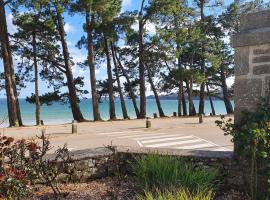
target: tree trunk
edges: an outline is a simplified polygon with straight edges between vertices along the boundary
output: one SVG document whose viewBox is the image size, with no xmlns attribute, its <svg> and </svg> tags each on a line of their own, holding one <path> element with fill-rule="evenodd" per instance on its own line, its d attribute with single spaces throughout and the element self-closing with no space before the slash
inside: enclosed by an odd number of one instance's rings
<svg viewBox="0 0 270 200">
<path fill-rule="evenodd" d="M 129 95 L 132 101 L 136 115 L 137 118 L 140 118 L 140 114 L 137 104 L 136 100 L 136 96 L 134 92 L 132 87 L 131 82 L 127 73 L 126 72 L 126 71 L 123 66 L 119 58 L 117 56 L 115 51 L 115 55 L 119 65 L 121 69 L 123 74 L 127 81 L 127 85 L 129 90 L 130 95 Z"/>
<path fill-rule="evenodd" d="M 183 82 L 181 81 L 179 82 L 178 91 L 178 115 L 179 117 L 182 116 L 182 86 Z"/>
<path fill-rule="evenodd" d="M 40 125 L 41 124 L 40 111 L 40 106 L 39 89 L 39 80 L 38 69 L 37 56 L 36 39 L 36 34 L 35 29 L 32 34 L 32 42 L 33 52 L 34 68 L 35 87 L 35 97 L 36 113 L 36 125 Z"/>
<path fill-rule="evenodd" d="M 94 17 L 93 15 L 91 16 L 92 20 L 90 20 L 90 15 L 88 11 L 86 14 L 87 36 L 88 48 L 88 62 L 90 70 L 90 79 L 91 85 L 92 103 L 93 109 L 94 121 L 100 121 L 101 119 L 99 109 L 99 102 L 98 100 L 99 98 L 97 94 L 96 84 L 95 65 L 94 56 L 93 39 L 92 35 L 93 29 Z"/>
<path fill-rule="evenodd" d="M 85 120 L 81 112 L 80 107 L 77 101 L 77 99 L 76 88 L 74 84 L 74 80 L 71 67 L 70 64 L 70 56 L 67 45 L 66 38 L 66 34 L 64 29 L 64 25 L 63 18 L 59 10 L 58 11 L 58 6 L 59 5 L 55 4 L 55 8 L 57 13 L 57 21 L 58 29 L 60 36 L 62 47 L 62 51 L 64 59 L 65 67 L 65 72 L 67 80 L 67 84 L 69 92 L 69 99 L 72 112 L 73 116 L 73 118 L 79 122 L 81 122 L 85 121 Z"/>
<path fill-rule="evenodd" d="M 223 64 L 222 63 L 220 67 L 221 73 L 221 79 L 222 87 L 224 102 L 227 113 L 228 114 L 232 114 L 234 113 L 233 109 L 228 93 L 228 89 L 227 85 L 226 80 L 225 72 Z"/>
<path fill-rule="evenodd" d="M 16 83 L 14 70 L 12 56 L 9 40 L 7 28 L 5 11 L 4 2 L 3 0 L 0 0 L 0 25 L 1 23 L 0 33 L 1 49 L 3 61 L 5 77 L 5 84 L 7 99 L 9 122 L 10 126 L 22 126 L 22 122 L 19 103 L 16 86 Z"/>
<path fill-rule="evenodd" d="M 204 114 L 205 100 L 205 82 L 202 82 L 200 88 L 200 93 L 199 110 L 199 114 Z M 204 15 L 204 1 L 200 1 L 200 9 L 201 19 L 202 29 L 202 33 L 205 34 Z M 205 57 L 204 59 L 205 53 L 205 43 L 203 40 L 202 49 L 202 53 L 201 68 L 201 72 L 204 76 L 205 74 Z"/>
<path fill-rule="evenodd" d="M 186 103 L 184 90 L 183 81 L 182 82 L 182 98 L 181 96 L 182 100 L 183 112 L 183 116 L 187 116 L 187 108 Z"/>
<path fill-rule="evenodd" d="M 156 89 L 152 78 L 152 74 L 148 65 L 145 65 L 148 73 L 148 76 L 151 87 L 154 94 L 155 98 L 159 113 L 160 117 L 165 117 L 165 115 L 163 111 L 159 97 L 159 96 Z"/>
<path fill-rule="evenodd" d="M 142 13 L 140 13 L 139 26 L 139 72 L 140 90 L 140 118 L 145 118 L 146 116 L 146 96 L 145 91 L 146 93 L 145 80 L 145 75 L 144 56 L 144 25 Z"/>
<path fill-rule="evenodd" d="M 193 95 L 192 97 L 193 91 L 193 80 L 191 77 L 190 82 L 190 86 L 187 80 L 186 82 L 188 94 L 189 106 L 189 116 L 194 116 L 196 115 L 196 111 L 193 101 Z"/>
<path fill-rule="evenodd" d="M 120 97 L 121 107 L 123 115 L 124 120 L 125 119 L 129 119 L 129 116 L 128 116 L 126 107 L 124 97 L 122 91 L 120 79 L 119 74 L 119 64 L 118 66 L 115 56 L 116 58 L 114 47 L 111 41 L 111 48 L 113 60 L 115 69 L 115 73 L 117 82 L 119 95 Z"/>
<path fill-rule="evenodd" d="M 110 120 L 116 120 L 115 105 L 114 97 L 113 84 L 112 70 L 111 65 L 111 60 L 109 48 L 108 41 L 105 35 L 104 37 L 104 44 L 105 50 L 107 61 L 107 65 L 108 83 L 109 101 L 109 106 Z"/>
<path fill-rule="evenodd" d="M 210 103 L 211 106 L 212 114 L 213 115 L 215 116 L 216 115 L 214 105 L 212 99 L 212 97 L 210 93 L 209 86 L 210 85 L 206 84 L 207 91 Z"/>
</svg>

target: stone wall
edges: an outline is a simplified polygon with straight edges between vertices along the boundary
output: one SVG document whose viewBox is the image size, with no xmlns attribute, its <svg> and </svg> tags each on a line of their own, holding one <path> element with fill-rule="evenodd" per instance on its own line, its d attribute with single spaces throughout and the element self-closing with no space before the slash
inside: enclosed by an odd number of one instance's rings
<svg viewBox="0 0 270 200">
<path fill-rule="evenodd" d="M 270 20 L 270 10 L 265 10 L 267 11 L 262 11 L 248 14 L 244 16 L 242 16 L 240 26 L 240 33 L 236 34 L 232 39 L 232 43 L 235 50 L 235 88 L 234 92 L 235 104 L 235 122 L 238 123 L 241 119 L 241 117 L 243 110 L 247 110 L 251 111 L 255 108 L 258 101 L 259 97 L 264 97 L 269 95 L 270 91 Z"/>
<path fill-rule="evenodd" d="M 239 123 L 241 120 L 243 115 L 243 111 L 252 111 L 256 108 L 259 98 L 264 97 L 268 97 L 270 94 L 270 25 L 270 10 L 258 11 L 260 12 L 249 13 L 241 17 L 240 24 L 240 33 L 236 34 L 232 39 L 232 43 L 235 50 L 235 86 L 234 90 L 235 110 L 235 123 Z M 267 181 L 265 175 L 266 172 L 264 163 L 259 163 L 258 176 L 258 194 L 266 194 L 267 189 Z M 243 176 L 248 187 L 253 184 L 250 180 L 250 171 L 248 171 L 251 167 L 242 166 L 242 169 L 247 169 Z M 248 157 L 243 157 L 238 155 L 239 163 L 243 163 L 251 159 Z M 235 144 L 235 150 L 237 155 L 238 144 Z"/>
<path fill-rule="evenodd" d="M 105 148 L 101 148 L 78 151 L 72 152 L 72 161 L 69 165 L 69 169 L 65 173 L 60 176 L 61 181 L 66 182 L 84 182 L 90 179 L 100 178 L 119 173 L 127 174 L 131 174 L 131 167 L 130 163 L 132 163 L 136 157 L 156 152 L 156 150 L 142 149 L 144 148 L 135 149 L 121 147 L 114 151 Z M 180 160 L 183 160 L 196 166 L 201 166 L 201 167 L 217 169 L 218 171 L 218 183 L 224 190 L 229 189 L 234 189 L 243 191 L 247 190 L 243 174 L 243 166 L 240 167 L 237 162 L 233 158 L 233 152 L 194 151 L 184 150 L 174 150 L 164 149 L 163 151 L 159 150 L 159 154 L 164 155 L 170 155 Z"/>
</svg>

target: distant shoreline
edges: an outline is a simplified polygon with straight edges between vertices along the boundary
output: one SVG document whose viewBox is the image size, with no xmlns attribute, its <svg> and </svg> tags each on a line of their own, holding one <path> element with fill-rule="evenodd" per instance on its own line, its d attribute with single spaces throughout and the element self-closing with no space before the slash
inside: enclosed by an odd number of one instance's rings
<svg viewBox="0 0 270 200">
<path fill-rule="evenodd" d="M 48 125 L 59 124 L 63 124 L 70 123 L 73 119 L 72 113 L 69 104 L 64 104 L 57 102 L 50 105 L 41 105 L 41 118 L 44 122 L 44 124 Z M 25 101 L 22 97 L 19 101 L 22 115 L 23 124 L 28 125 L 35 125 L 35 104 L 31 104 Z M 173 116 L 173 112 L 178 112 L 178 100 L 170 99 L 161 99 L 161 102 L 165 115 L 169 116 Z M 92 108 L 91 99 L 83 99 L 80 103 L 81 110 L 85 119 L 90 121 L 93 120 L 93 115 Z M 101 102 L 99 105 L 101 117 L 105 121 L 109 119 L 109 102 L 104 100 L 102 104 Z M 147 107 L 147 117 L 153 117 L 153 113 L 158 113 L 155 99 L 148 99 L 146 109 Z M 214 101 L 215 110 L 217 115 L 222 114 L 222 115 L 226 114 L 224 102 L 220 100 Z M 135 119 L 136 115 L 131 99 L 126 99 L 126 105 L 128 114 L 131 119 Z M 6 118 L 7 114 L 6 99 L 0 99 L 0 119 Z M 117 98 L 115 102 L 116 111 L 116 115 L 119 120 L 123 118 L 121 107 L 121 101 Z M 205 100 L 205 112 L 207 116 L 212 112 L 209 100 Z M 196 110 L 198 110 L 199 102 L 198 100 L 193 100 Z M 6 127 L 9 125 L 7 119 L 3 126 Z M 188 100 L 187 102 L 187 109 L 188 107 Z"/>
</svg>

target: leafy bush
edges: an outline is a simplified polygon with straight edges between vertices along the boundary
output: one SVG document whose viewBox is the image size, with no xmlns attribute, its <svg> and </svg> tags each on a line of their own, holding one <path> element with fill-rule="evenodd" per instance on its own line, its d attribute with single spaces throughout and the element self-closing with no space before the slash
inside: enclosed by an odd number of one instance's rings
<svg viewBox="0 0 270 200">
<path fill-rule="evenodd" d="M 137 200 L 211 200 L 213 199 L 213 195 L 212 191 L 204 192 L 200 192 L 193 194 L 187 190 L 183 189 L 180 189 L 175 192 L 171 192 L 167 191 L 162 193 L 163 192 L 157 191 L 155 194 L 155 195 L 151 192 L 145 192 L 145 195 L 143 196 L 139 196 L 138 195 Z"/>
<path fill-rule="evenodd" d="M 20 140 L 14 143 L 14 139 L 10 137 L 2 136 L 4 137 L 0 137 L 0 158 L 1 156 L 0 165 L 0 198 L 11 199 L 21 197 L 25 197 L 33 190 L 32 184 L 36 178 L 36 174 L 30 163 L 26 161 L 28 160 L 27 155 L 29 155 L 30 147 L 29 149 L 31 143 L 28 143 L 24 140 Z"/>
<path fill-rule="evenodd" d="M 164 191 L 168 189 L 179 188 L 185 188 L 192 192 L 209 190 L 208 189 L 213 187 L 212 186 L 216 174 L 216 170 L 211 169 L 206 169 L 192 166 L 180 160 L 178 160 L 170 156 L 161 156 L 157 154 L 150 154 L 148 155 L 136 158 L 135 163 L 132 164 L 133 171 L 138 182 L 140 186 L 147 190 L 152 190 L 157 188 Z"/>
<path fill-rule="evenodd" d="M 62 194 L 58 186 L 58 182 L 57 177 L 65 170 L 67 166 L 70 161 L 70 158 L 68 150 L 65 146 L 59 149 L 55 152 L 56 155 L 54 159 L 48 159 L 47 156 L 50 149 L 51 149 L 49 140 L 45 136 L 44 130 L 41 137 L 39 137 L 41 145 L 34 141 L 28 141 L 23 139 L 15 142 L 13 138 L 2 136 L 4 137 L 0 137 L 0 198 L 9 199 L 20 199 L 27 196 L 31 194 L 37 183 L 43 183 L 50 186 L 56 196 L 61 196 Z"/>
<path fill-rule="evenodd" d="M 236 146 L 236 150 L 238 154 L 243 156 L 246 159 L 250 161 L 250 174 L 251 180 L 250 191 L 252 199 L 257 199 L 258 195 L 257 190 L 260 185 L 258 182 L 258 169 L 260 164 L 268 165 L 265 175 L 268 180 L 268 194 L 267 194 L 269 198 L 270 194 L 270 167 L 268 163 L 270 163 L 270 101 L 270 97 L 266 98 L 261 98 L 258 103 L 256 109 L 252 112 L 245 111 L 242 115 L 241 121 L 236 124 L 232 123 L 232 119 L 226 119 L 222 116 L 221 120 L 217 120 L 216 124 L 224 131 L 225 135 L 229 135 L 233 136 L 233 142 L 237 144 Z M 263 197 L 259 199 L 265 199 Z"/>
</svg>

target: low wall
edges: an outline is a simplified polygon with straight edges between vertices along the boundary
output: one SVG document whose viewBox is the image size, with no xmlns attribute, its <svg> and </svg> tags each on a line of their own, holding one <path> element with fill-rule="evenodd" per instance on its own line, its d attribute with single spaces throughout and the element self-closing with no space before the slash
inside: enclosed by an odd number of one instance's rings
<svg viewBox="0 0 270 200">
<path fill-rule="evenodd" d="M 151 152 L 155 152 L 158 150 L 152 149 L 151 150 L 142 148 L 138 149 L 122 147 L 118 147 L 117 149 L 99 148 L 71 152 L 72 160 L 69 164 L 69 168 L 60 178 L 62 182 L 84 182 L 90 179 L 102 178 L 117 173 L 131 174 L 130 164 L 134 159 L 135 157 L 144 155 Z M 184 160 L 196 166 L 201 166 L 207 168 L 213 168 L 218 170 L 218 178 L 217 176 L 218 183 L 224 190 L 229 189 L 234 189 L 244 191 L 247 189 L 244 178 L 245 170 L 242 169 L 234 159 L 232 152 L 195 151 L 162 149 L 162 152 L 159 148 L 159 154 L 164 155 L 170 155 L 180 160 Z"/>
</svg>

